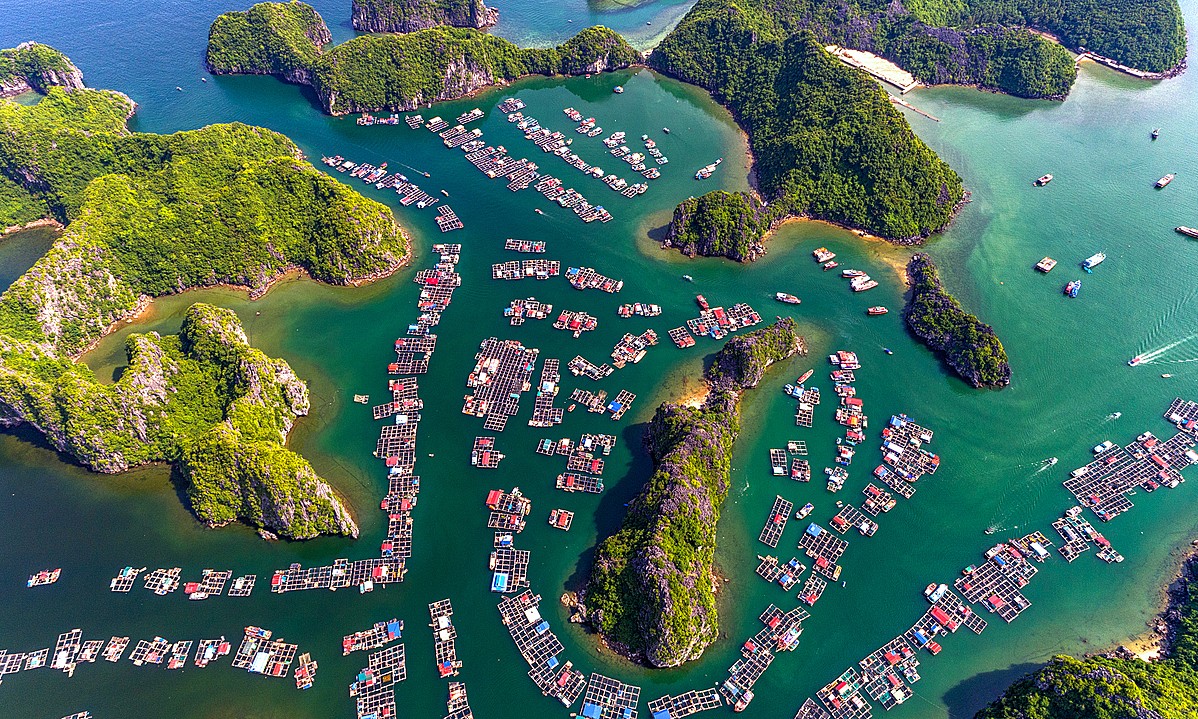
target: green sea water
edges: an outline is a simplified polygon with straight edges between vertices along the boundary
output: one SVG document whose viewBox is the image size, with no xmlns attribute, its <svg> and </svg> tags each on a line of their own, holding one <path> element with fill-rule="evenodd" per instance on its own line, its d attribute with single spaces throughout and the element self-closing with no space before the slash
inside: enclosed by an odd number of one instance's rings
<svg viewBox="0 0 1198 719">
<path fill-rule="evenodd" d="M 569 711 L 539 694 L 499 620 L 486 566 L 491 540 L 482 503 L 488 489 L 518 485 L 533 501 L 533 515 L 517 546 L 532 550 L 531 583 L 574 665 L 642 686 L 644 699 L 716 684 L 770 602 L 789 609 L 797 600 L 756 577 L 757 536 L 775 494 L 817 505 L 812 519 L 826 523 L 837 499 L 854 503 L 880 455 L 872 443 L 888 414 L 904 411 L 934 430 L 943 468 L 887 516 L 874 538 L 851 537 L 842 578 L 815 606 L 798 650 L 775 660 L 746 716 L 791 716 L 805 697 L 914 622 L 926 605 L 920 593 L 929 581 L 950 581 L 995 539 L 1048 526 L 1071 502 L 1060 483 L 1103 438 L 1126 442 L 1145 429 L 1168 435 L 1160 413 L 1174 396 L 1198 397 L 1198 340 L 1185 341 L 1146 366 L 1127 368 L 1126 358 L 1195 335 L 1197 244 L 1172 232 L 1174 225 L 1198 225 L 1197 81 L 1192 73 L 1164 83 L 1143 83 L 1087 64 L 1066 103 L 1031 102 L 959 88 L 920 89 L 907 99 L 943 122 L 909 114 L 914 129 L 962 174 L 974 197 L 951 229 L 928 244 L 951 291 L 998 330 L 1011 357 L 1015 381 L 1003 391 L 971 391 L 901 326 L 901 266 L 910 252 L 816 223 L 789 223 L 776 234 L 764 259 L 751 265 L 683 258 L 653 241 L 679 199 L 718 187 L 741 189 L 748 183 L 744 141 L 731 119 L 702 92 L 645 71 L 570 80 L 534 79 L 434 109 L 447 118 L 481 106 L 485 137 L 535 161 L 613 211 L 614 222 L 586 225 L 531 192 L 509 193 L 422 129 L 366 127 L 320 114 L 303 90 L 265 78 L 212 78 L 200 83 L 203 38 L 221 3 L 84 7 L 55 1 L 38 10 L 4 1 L 3 46 L 33 37 L 54 44 L 80 64 L 90 85 L 124 90 L 140 103 L 135 129 L 165 132 L 236 119 L 289 134 L 313 159 L 325 153 L 428 170 L 427 191 L 443 190 L 467 228 L 443 239 L 462 243 L 463 286 L 444 315 L 430 372 L 419 380 L 425 401 L 417 467 L 424 484 L 415 514 L 415 553 L 406 582 L 363 596 L 355 592 L 268 594 L 265 580 L 275 568 L 373 555 L 385 530 L 383 468 L 371 455 L 379 427 L 351 395 L 383 396 L 391 344 L 415 314 L 414 270 L 430 263 L 429 245 L 442 240 L 429 212 L 400 207 L 392 194 L 354 185 L 393 207 L 415 244 L 414 266 L 368 288 L 348 289 L 288 280 L 254 303 L 232 290 L 203 290 L 155 301 L 145 319 L 114 333 L 84 359 L 109 380 L 124 364 L 123 342 L 130 332 L 174 332 L 192 301 L 213 302 L 237 310 L 254 344 L 289 361 L 312 388 L 312 414 L 299 423 L 290 441 L 348 498 L 362 529 L 362 539 L 267 544 L 244 526 L 206 531 L 189 515 L 165 467 L 100 477 L 63 461 L 28 432 L 0 436 L 0 647 L 22 652 L 52 644 L 57 633 L 79 626 L 87 638 L 235 636 L 246 623 L 269 627 L 321 662 L 313 690 L 232 670 L 224 663 L 178 671 L 103 662 L 81 667 L 72 678 L 47 669 L 9 676 L 0 687 L 0 717 L 57 717 L 87 708 L 97 717 L 352 717 L 346 687 L 366 656 L 340 657 L 340 636 L 395 615 L 405 620 L 409 677 L 396 691 L 403 716 L 443 716 L 446 685 L 435 674 L 426 604 L 450 597 L 472 706 L 479 717 L 565 716 Z M 614 529 L 650 468 L 639 439 L 656 404 L 689 391 L 718 344 L 708 339 L 683 352 L 665 341 L 664 332 L 693 315 L 696 291 L 716 305 L 747 301 L 768 318 L 785 313 L 797 317 L 812 354 L 775 369 L 746 400 L 731 490 L 720 527 L 721 639 L 699 661 L 674 671 L 649 671 L 613 657 L 568 619 L 556 597 L 585 579 L 597 539 Z M 923 664 L 915 698 L 889 714 L 898 717 L 969 717 L 1015 675 L 1056 652 L 1083 653 L 1137 635 L 1152 614 L 1179 547 L 1198 535 L 1192 481 L 1174 491 L 1135 496 L 1136 510 L 1101 528 L 1128 560 L 1119 565 L 1052 559 L 1026 591 L 1034 606 L 1009 627 L 996 619 L 981 637 L 957 634 Z M 621 423 L 578 410 L 552 431 L 526 428 L 532 397 L 498 440 L 507 457 L 496 471 L 471 469 L 468 449 L 482 422 L 459 412 L 474 352 L 484 337 L 515 338 L 565 362 L 577 353 L 601 362 L 620 335 L 649 327 L 664 337 L 645 359 L 598 384 L 566 375 L 561 401 L 575 387 L 631 390 L 639 399 Z M 826 399 L 813 429 L 796 428 L 781 385 L 811 367 L 824 377 L 824 355 L 837 348 L 857 350 L 865 364 L 857 386 L 873 425 L 841 495 L 769 476 L 768 448 L 804 438 L 815 470 L 831 464 L 836 428 Z M 574 106 L 610 131 L 653 134 L 671 160 L 648 194 L 630 201 L 533 149 L 493 106 L 514 93 L 550 128 L 571 128 L 560 108 Z M 615 13 L 527 0 L 503 4 L 499 33 L 529 45 L 554 42 L 595 21 L 650 39 L 686 6 L 657 3 Z M 253 598 L 188 602 L 182 597 L 108 593 L 108 580 L 124 565 L 182 567 L 186 579 L 208 566 L 260 575 Z M 563 265 L 587 264 L 626 282 L 619 296 L 574 291 L 563 281 L 492 282 L 489 264 L 519 257 L 501 248 L 505 237 L 543 239 Z M 536 440 L 611 431 L 620 438 L 603 474 L 608 489 L 599 497 L 562 494 L 551 487 L 563 461 L 533 454 Z M 501 312 L 511 299 L 529 296 L 599 317 L 599 329 L 576 340 L 540 321 L 510 328 Z M 25 233 L 0 242 L 0 280 L 11 283 L 47 245 L 46 233 Z M 810 249 L 823 245 L 882 282 L 863 296 L 811 261 Z M 1100 250 L 1109 254 L 1073 301 L 1059 293 L 1082 259 Z M 316 2 L 338 40 L 350 37 L 347 3 Z M 574 151 L 611 171 L 623 169 L 596 140 L 577 136 Z M 662 304 L 662 317 L 620 319 L 615 306 L 636 300 Z M 64 578 L 51 587 L 24 589 L 27 574 L 60 565 Z M 574 529 L 565 534 L 543 523 L 554 506 L 575 511 Z M 711 181 L 691 180 L 694 169 L 721 156 L 726 159 Z M 775 553 L 793 557 L 800 528 L 793 522 Z M 1030 270 L 1044 254 L 1062 261 L 1049 277 Z M 796 293 L 804 302 L 794 309 L 772 301 L 775 290 Z M 1179 176 L 1164 192 L 1150 187 L 1166 171 Z M 889 305 L 889 316 L 865 317 L 866 305 Z M 1036 190 L 1029 181 L 1048 171 L 1057 178 Z"/>
</svg>

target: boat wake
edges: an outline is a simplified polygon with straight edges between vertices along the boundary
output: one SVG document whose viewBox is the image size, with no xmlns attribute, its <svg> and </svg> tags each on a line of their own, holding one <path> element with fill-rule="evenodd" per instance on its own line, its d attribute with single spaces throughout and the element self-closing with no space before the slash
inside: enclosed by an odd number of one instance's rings
<svg viewBox="0 0 1198 719">
<path fill-rule="evenodd" d="M 1198 337 L 1198 332 L 1187 336 L 1164 345 L 1141 353 L 1137 355 L 1137 364 L 1167 363 L 1178 363 L 1194 361 L 1198 361 L 1198 357 L 1179 359 L 1165 359 L 1166 355 L 1175 349 L 1190 342 Z"/>
<path fill-rule="evenodd" d="M 1106 416 L 1104 423 L 1108 423 L 1119 419 L 1122 415 L 1121 411 L 1113 412 Z"/>
<path fill-rule="evenodd" d="M 1039 467 L 1035 470 L 1034 474 L 1038 474 L 1054 466 L 1058 463 L 1058 458 L 1054 457 L 1051 457 L 1039 462 Z"/>
</svg>

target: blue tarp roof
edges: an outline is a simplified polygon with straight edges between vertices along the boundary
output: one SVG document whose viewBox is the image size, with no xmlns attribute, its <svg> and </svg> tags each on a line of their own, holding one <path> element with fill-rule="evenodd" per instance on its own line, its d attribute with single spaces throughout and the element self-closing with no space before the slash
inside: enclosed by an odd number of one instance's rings
<svg viewBox="0 0 1198 719">
<path fill-rule="evenodd" d="M 809 526 L 805 532 L 811 536 L 818 537 L 822 532 L 822 528 L 816 524 L 812 522 Z"/>
<path fill-rule="evenodd" d="M 494 592 L 503 592 L 507 587 L 508 581 L 508 577 L 507 573 L 498 572 L 494 573 L 491 589 Z"/>
<path fill-rule="evenodd" d="M 550 657 L 547 661 L 547 665 L 552 669 L 558 666 L 559 662 L 556 656 Z"/>
<path fill-rule="evenodd" d="M 599 719 L 602 711 L 598 705 L 591 703 L 584 703 L 581 713 L 581 715 L 590 719 Z"/>
<path fill-rule="evenodd" d="M 671 719 L 671 715 L 668 710 L 659 710 L 651 714 L 652 719 Z"/>
<path fill-rule="evenodd" d="M 392 621 L 387 624 L 387 633 L 393 637 L 401 637 L 401 623 L 398 621 Z"/>
</svg>

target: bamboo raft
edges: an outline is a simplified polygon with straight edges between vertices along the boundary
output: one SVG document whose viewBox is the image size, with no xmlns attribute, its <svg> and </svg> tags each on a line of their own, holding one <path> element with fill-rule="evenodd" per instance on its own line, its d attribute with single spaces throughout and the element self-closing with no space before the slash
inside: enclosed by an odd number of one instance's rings
<svg viewBox="0 0 1198 719">
<path fill-rule="evenodd" d="M 794 504 L 780 496 L 776 496 L 765 524 L 759 536 L 759 541 L 771 547 L 776 547 L 793 511 Z"/>
</svg>

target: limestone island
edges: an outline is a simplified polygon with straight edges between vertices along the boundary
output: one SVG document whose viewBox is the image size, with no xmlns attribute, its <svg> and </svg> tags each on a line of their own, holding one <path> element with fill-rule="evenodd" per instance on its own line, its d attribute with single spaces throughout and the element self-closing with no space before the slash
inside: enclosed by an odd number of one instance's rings
<svg viewBox="0 0 1198 719">
<path fill-rule="evenodd" d="M 361 32 L 384 33 L 408 33 L 443 25 L 480 29 L 485 29 L 498 24 L 499 11 L 484 4 L 482 0 L 353 0 L 351 20 L 354 29 Z"/>
<path fill-rule="evenodd" d="M 332 47 L 329 31 L 320 15 L 308 4 L 293 1 L 286 3 L 258 3 L 245 12 L 229 12 L 218 17 L 211 26 L 206 61 L 209 71 L 218 74 L 261 74 L 312 87 L 324 111 L 336 115 L 359 112 L 411 110 L 432 102 L 461 98 L 486 87 L 508 83 L 528 75 L 580 75 L 623 68 L 639 61 L 641 57 L 617 32 L 598 26 L 585 29 L 556 48 L 522 49 L 512 43 L 476 29 L 438 26 L 406 34 L 364 35 Z"/>
<path fill-rule="evenodd" d="M 718 353 L 706 376 L 708 393 L 698 406 L 664 403 L 657 409 L 643 440 L 655 467 L 640 493 L 630 502 L 620 530 L 600 542 L 582 602 L 589 622 L 615 651 L 656 667 L 672 667 L 697 658 L 718 638 L 715 557 L 717 523 L 728 492 L 732 450 L 739 431 L 739 401 L 744 390 L 757 386 L 770 365 L 807 351 L 801 337 L 796 334 L 794 319 L 785 318 L 768 327 L 731 338 Z"/>
<path fill-rule="evenodd" d="M 991 327 L 963 309 L 958 301 L 943 289 L 935 263 L 925 254 L 916 254 L 910 261 L 906 269 L 910 292 L 904 313 L 907 326 L 913 334 L 932 349 L 940 353 L 946 363 L 960 376 L 974 387 L 1001 387 L 1010 383 L 1011 371 L 1005 350 Z"/>
<path fill-rule="evenodd" d="M 0 296 L 0 425 L 26 425 L 43 434 L 51 446 L 96 472 L 113 473 L 152 463 L 170 463 L 198 519 L 212 527 L 240 520 L 296 540 L 328 533 L 357 535 L 358 529 L 345 504 L 304 458 L 284 446 L 293 424 L 310 409 L 307 388 L 286 362 L 251 347 L 235 314 L 198 303 L 187 310 L 179 336 L 133 335 L 127 342 L 128 367 L 114 384 L 102 382 L 77 358 L 117 326 L 133 320 L 153 297 L 226 284 L 260 294 L 285 273 L 299 270 L 322 282 L 345 285 L 382 277 L 401 267 L 408 257 L 408 242 L 389 209 L 315 170 L 287 137 L 234 122 L 166 135 L 130 132 L 125 124 L 135 111 L 134 103 L 121 93 L 84 88 L 81 75 L 66 57 L 45 46 L 27 45 L 2 52 L 5 88 L 32 88 L 46 94 L 34 105 L 0 101 L 0 212 L 5 218 L 48 217 L 66 227 L 49 251 Z"/>
</svg>

